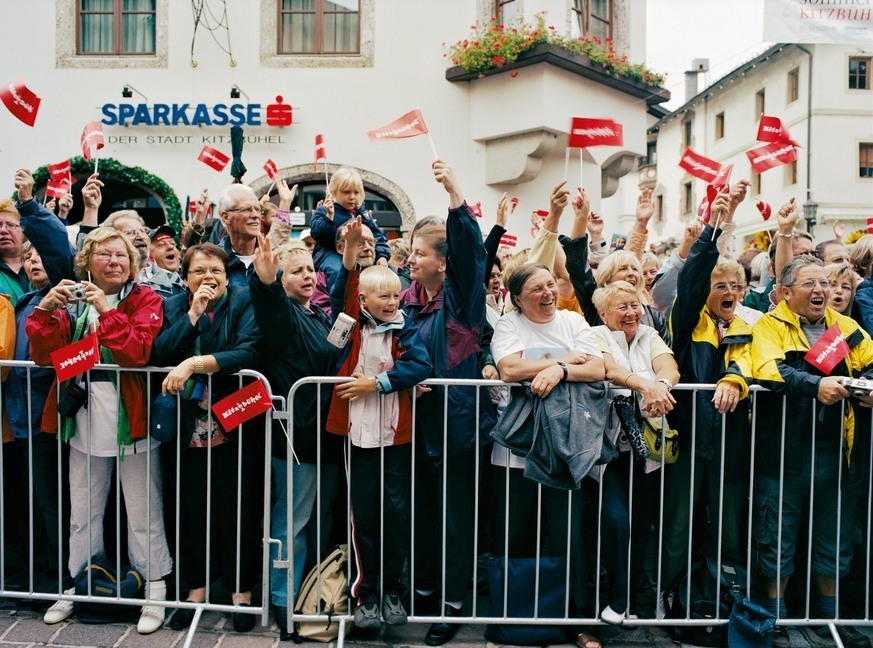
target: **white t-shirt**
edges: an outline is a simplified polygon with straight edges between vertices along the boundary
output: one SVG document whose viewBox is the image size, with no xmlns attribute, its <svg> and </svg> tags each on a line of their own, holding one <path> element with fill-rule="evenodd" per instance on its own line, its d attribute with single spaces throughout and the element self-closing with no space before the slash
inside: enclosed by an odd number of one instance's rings
<svg viewBox="0 0 873 648">
<path fill-rule="evenodd" d="M 254 254 L 250 255 L 243 255 L 235 253 L 237 257 L 244 265 L 248 269 L 253 262 L 255 256 Z"/>
<path fill-rule="evenodd" d="M 571 351 L 580 351 L 597 358 L 603 358 L 596 335 L 582 316 L 572 311 L 558 310 L 553 321 L 546 323 L 536 323 L 529 320 L 516 310 L 502 316 L 495 327 L 491 345 L 491 350 L 495 363 L 515 353 L 522 352 L 522 359 L 537 360 L 552 358 L 558 359 L 566 355 Z M 494 443 L 491 460 L 493 465 L 506 466 L 508 456 L 510 467 L 524 468 L 524 459 L 510 453 L 505 447 Z M 508 402 L 508 394 L 504 392 L 497 410 L 501 413 Z"/>
<path fill-rule="evenodd" d="M 81 407 L 76 415 L 76 433 L 70 440 L 70 445 L 83 453 L 101 457 L 114 457 L 118 454 L 117 428 L 119 392 L 111 381 L 91 381 L 90 386 L 90 397 L 86 402 L 89 408 Z M 125 448 L 125 454 L 133 452 L 145 452 L 150 445 L 153 450 L 160 444 L 155 440 L 142 439 Z M 92 306 L 87 312 L 86 331 L 97 321 L 99 314 Z M 105 295 L 109 304 L 114 309 L 120 301 L 119 295 Z M 112 377 L 119 381 L 121 373 L 115 373 Z"/>
</svg>

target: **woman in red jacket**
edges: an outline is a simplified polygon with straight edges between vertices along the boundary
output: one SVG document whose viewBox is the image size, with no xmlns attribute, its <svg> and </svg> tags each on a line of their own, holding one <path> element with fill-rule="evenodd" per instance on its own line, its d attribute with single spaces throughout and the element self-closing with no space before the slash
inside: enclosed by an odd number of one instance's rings
<svg viewBox="0 0 873 648">
<path fill-rule="evenodd" d="M 159 456 L 149 456 L 159 443 L 148 438 L 145 376 L 136 372 L 91 371 L 86 381 L 84 375 L 68 381 L 58 402 L 54 386 L 47 400 L 42 420 L 43 432 L 58 433 L 70 444 L 70 486 L 71 504 L 69 570 L 74 579 L 95 554 L 103 552 L 103 521 L 113 469 L 117 465 L 128 518 L 128 557 L 132 566 L 147 579 L 146 599 L 164 600 L 167 594 L 164 578 L 173 568 L 164 530 Z M 162 301 L 155 292 L 134 282 L 138 255 L 127 236 L 111 228 L 99 228 L 89 234 L 75 260 L 76 272 L 83 279 L 80 285 L 65 279 L 49 291 L 25 323 L 33 358 L 39 365 L 50 365 L 50 353 L 88 336 L 96 336 L 101 362 L 130 367 L 147 365 L 152 344 L 162 325 Z M 142 633 L 154 632 L 164 623 L 164 607 L 145 605 L 137 629 Z M 50 624 L 64 620 L 73 612 L 73 602 L 61 600 L 48 609 L 43 620 Z M 78 386 L 81 399 L 70 398 Z M 59 431 L 57 409 L 63 414 Z"/>
</svg>

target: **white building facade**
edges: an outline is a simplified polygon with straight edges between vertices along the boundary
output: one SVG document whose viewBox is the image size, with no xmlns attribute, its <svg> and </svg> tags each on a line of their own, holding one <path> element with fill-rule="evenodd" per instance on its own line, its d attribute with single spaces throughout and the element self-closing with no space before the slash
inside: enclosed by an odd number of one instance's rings
<svg viewBox="0 0 873 648">
<path fill-rule="evenodd" d="M 580 176 L 596 207 L 615 222 L 633 212 L 636 178 L 629 196 L 618 189 L 618 179 L 632 171 L 646 151 L 647 108 L 668 99 L 667 91 L 610 76 L 586 59 L 540 45 L 537 55 L 483 75 L 448 74 L 447 45 L 469 36 L 473 22 L 522 16 L 530 22 L 542 11 L 556 30 L 576 35 L 586 25 L 591 33 L 610 34 L 619 53 L 640 64 L 645 60 L 645 3 L 631 0 L 446 0 L 435 3 L 399 0 L 203 0 L 199 17 L 192 15 L 192 3 L 163 0 L 38 0 L 17 4 L 17 18 L 0 23 L 0 40 L 5 47 L 2 82 L 21 76 L 42 101 L 34 129 L 3 113 L 0 176 L 11 195 L 13 174 L 18 167 L 34 169 L 81 155 L 79 137 L 87 121 L 103 121 L 106 146 L 99 151 L 101 179 L 107 183 L 100 218 L 121 207 L 139 208 L 151 226 L 175 217 L 207 186 L 214 201 L 230 181 L 229 168 L 219 175 L 196 159 L 204 144 L 230 154 L 230 124 L 241 120 L 245 138 L 242 158 L 248 169 L 243 180 L 262 194 L 272 185 L 261 165 L 272 158 L 286 179 L 303 187 L 296 204 L 307 214 L 324 192 L 324 165 L 313 168 L 315 134 L 324 134 L 328 172 L 347 165 L 360 169 L 380 222 L 392 230 L 408 230 L 420 216 L 446 211 L 446 193 L 431 179 L 431 148 L 424 137 L 370 143 L 367 131 L 387 124 L 412 109 L 420 107 L 439 155 L 454 166 L 469 202 L 483 204 L 483 230 L 491 225 L 502 192 L 519 198 L 519 208 L 509 228 L 523 246 L 531 243 L 529 212 L 547 207 L 550 190 L 563 179 L 566 135 L 572 116 L 609 117 L 624 125 L 624 146 L 586 150 L 583 169 L 576 149 L 569 167 L 572 187 Z M 74 197 L 88 173 L 79 163 Z"/>
<path fill-rule="evenodd" d="M 831 239 L 834 221 L 844 223 L 846 233 L 866 227 L 866 219 L 873 216 L 873 89 L 871 85 L 871 60 L 873 49 L 854 46 L 777 44 L 690 98 L 684 105 L 658 121 L 649 131 L 656 148 L 655 174 L 650 173 L 660 210 L 654 229 L 655 238 L 681 237 L 684 226 L 698 215 L 698 207 L 706 193 L 706 182 L 692 177 L 677 165 L 687 146 L 702 155 L 723 164 L 734 164 L 731 181 L 751 180 L 750 196 L 736 215 L 738 243 L 746 243 L 758 230 L 775 228 L 775 216 L 765 222 L 754 205 L 758 199 L 770 204 L 774 212 L 791 198 L 815 212 L 813 232 L 817 240 Z M 764 144 L 755 140 L 761 113 L 779 118 L 800 146 L 796 163 L 770 169 L 759 175 L 752 174 L 746 151 Z"/>
</svg>

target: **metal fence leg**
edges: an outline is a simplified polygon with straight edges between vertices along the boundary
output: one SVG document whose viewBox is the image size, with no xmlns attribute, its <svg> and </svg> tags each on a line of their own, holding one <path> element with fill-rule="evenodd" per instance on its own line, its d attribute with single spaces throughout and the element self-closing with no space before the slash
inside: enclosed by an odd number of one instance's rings
<svg viewBox="0 0 873 648">
<path fill-rule="evenodd" d="M 831 635 L 837 647 L 838 648 L 844 648 L 844 645 L 838 632 L 835 623 L 832 622 L 828 624 Z"/>
<path fill-rule="evenodd" d="M 203 607 L 201 606 L 196 608 L 194 616 L 185 639 L 184 648 L 190 648 L 197 630 L 203 611 Z"/>
<path fill-rule="evenodd" d="M 342 618 L 339 622 L 339 632 L 337 637 L 337 641 L 336 648 L 343 648 L 346 629 L 346 619 Z"/>
</svg>

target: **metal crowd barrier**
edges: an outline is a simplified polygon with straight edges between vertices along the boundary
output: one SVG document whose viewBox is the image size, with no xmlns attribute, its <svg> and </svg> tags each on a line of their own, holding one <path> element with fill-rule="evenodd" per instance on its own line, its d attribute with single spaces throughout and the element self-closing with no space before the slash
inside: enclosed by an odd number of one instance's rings
<svg viewBox="0 0 873 648">
<path fill-rule="evenodd" d="M 543 519 L 543 487 L 537 484 L 536 519 L 529 521 L 530 533 L 536 536 L 535 552 L 536 570 L 534 589 L 534 612 L 529 616 L 494 615 L 488 611 L 488 602 L 479 595 L 481 568 L 477 559 L 483 548 L 483 540 L 480 536 L 483 508 L 489 508 L 493 503 L 484 500 L 489 496 L 480 481 L 482 464 L 490 464 L 490 447 L 478 433 L 474 453 L 476 466 L 473 497 L 472 527 L 474 531 L 470 551 L 472 595 L 468 587 L 464 607 L 470 613 L 448 617 L 444 613 L 422 614 L 415 609 L 416 574 L 423 567 L 416 564 L 416 543 L 415 518 L 420 509 L 416 504 L 416 471 L 421 469 L 417 445 L 422 443 L 417 432 L 416 399 L 412 399 L 411 483 L 410 498 L 409 558 L 404 572 L 410 595 L 405 602 L 410 622 L 474 624 L 579 625 L 604 623 L 600 613 L 607 604 L 608 598 L 603 581 L 603 532 L 592 538 L 590 529 L 574 529 L 567 523 L 567 538 L 562 558 L 566 559 L 563 596 L 564 608 L 562 615 L 540 615 L 538 608 L 540 598 Z M 860 490 L 859 514 L 852 531 L 858 537 L 850 576 L 839 576 L 840 521 L 845 514 L 843 504 L 845 439 L 839 444 L 837 496 L 836 561 L 836 613 L 833 618 L 822 618 L 814 613 L 811 593 L 813 582 L 811 566 L 813 561 L 814 523 L 812 506 L 801 521 L 795 562 L 797 569 L 794 585 L 801 583 L 802 601 L 792 601 L 794 613 L 786 617 L 777 615 L 777 626 L 828 626 L 837 644 L 842 645 L 835 627 L 843 625 L 873 627 L 871 616 L 871 506 L 873 502 L 873 475 L 870 468 L 873 463 L 873 423 L 862 429 L 855 429 L 854 470 L 858 471 L 855 484 Z M 743 476 L 742 515 L 740 532 L 744 541 L 743 554 L 737 560 L 746 570 L 744 592 L 750 599 L 757 570 L 754 501 L 756 478 L 755 446 L 760 432 L 757 422 L 759 395 L 768 390 L 754 385 L 749 394 L 748 437 L 748 455 L 738 458 L 747 468 L 748 474 Z M 644 572 L 651 579 L 647 582 L 655 597 L 668 588 L 668 575 L 662 573 L 662 559 L 668 547 L 665 535 L 665 482 L 675 466 L 665 465 L 662 457 L 657 476 L 658 503 L 656 520 L 649 530 L 647 551 L 644 557 Z M 721 579 L 725 564 L 723 541 L 727 524 L 724 518 L 726 476 L 725 471 L 726 442 L 735 431 L 728 426 L 726 416 L 720 414 L 721 428 L 719 455 L 722 459 L 708 469 L 717 471 L 717 511 L 709 510 L 710 526 L 716 533 L 717 542 L 707 550 L 715 559 L 717 574 L 715 579 L 717 599 L 728 592 Z M 595 614 L 571 611 L 571 560 L 574 549 L 571 534 L 586 535 L 589 544 L 594 544 L 593 555 L 587 555 L 582 578 L 594 581 L 588 596 L 589 607 Z M 698 561 L 694 554 L 704 545 L 697 538 L 698 517 L 706 513 L 700 506 L 702 497 L 696 497 L 689 509 L 684 572 L 674 579 L 673 593 L 677 595 L 684 588 L 685 600 L 690 602 L 692 595 L 692 575 Z M 722 615 L 719 606 L 711 618 L 696 618 L 690 605 L 679 618 L 665 618 L 657 614 L 657 600 L 655 611 L 647 616 L 639 614 L 624 620 L 624 626 L 710 627 L 727 625 L 729 619 Z M 353 619 L 351 603 L 348 615 L 295 613 L 294 570 L 293 559 L 278 563 L 287 569 L 289 600 L 286 622 L 289 628 L 296 622 L 339 622 L 338 646 L 342 646 L 348 625 Z M 476 404 L 483 398 L 489 398 L 488 387 L 507 387 L 502 381 L 430 379 L 421 384 L 432 387 L 443 386 L 442 426 L 445 440 L 452 413 L 449 407 L 449 389 L 477 387 Z M 316 416 L 321 430 L 327 415 L 322 406 L 322 392 L 350 379 L 331 377 L 307 377 L 294 383 L 287 398 L 290 422 L 294 420 L 295 398 L 299 401 L 298 390 L 307 385 L 315 385 L 317 396 Z M 785 407 L 783 407 L 780 460 L 777 554 L 777 583 L 781 578 L 783 515 L 783 484 L 786 466 L 785 447 L 793 442 L 791 430 L 785 430 Z M 446 482 L 443 478 L 440 515 L 442 524 L 439 558 L 441 581 L 435 590 L 439 593 L 439 610 L 444 610 L 446 602 Z M 567 498 L 567 518 L 571 516 L 573 498 L 587 496 L 594 499 L 596 516 L 585 515 L 586 522 L 592 519 L 603 528 L 604 481 L 600 479 L 592 492 L 574 491 Z M 309 560 L 303 574 L 320 563 L 328 551 L 321 516 L 315 514 L 306 523 L 314 526 L 315 558 Z M 690 460 L 690 476 L 684 487 L 687 495 L 695 481 L 695 472 L 707 470 L 696 456 L 697 433 L 689 441 L 680 437 L 680 457 L 684 452 Z M 864 601 L 852 600 L 859 612 L 847 617 L 843 607 L 849 596 L 842 596 L 841 584 L 859 574 L 862 584 Z M 507 490 L 505 519 L 497 521 L 505 537 L 491 543 L 491 550 L 512 558 L 508 534 L 512 503 Z M 696 427 L 698 403 L 695 394 L 700 391 L 714 392 L 715 385 L 700 384 L 675 385 L 673 392 L 693 391 L 690 413 Z M 287 529 L 293 529 L 293 473 L 297 465 L 293 458 L 289 458 L 287 476 Z M 349 475 L 346 467 L 345 535 L 341 541 L 351 546 L 351 513 Z M 638 464 L 630 460 L 627 511 L 633 512 L 634 482 L 644 474 Z M 319 487 L 315 511 L 322 511 L 321 472 L 323 434 L 318 441 L 317 483 Z M 631 568 L 627 568 L 626 609 L 631 610 L 633 588 Z M 508 569 L 504 569 L 502 610 L 507 611 L 509 602 Z M 384 556 L 384 544 L 380 542 L 380 594 L 386 561 L 392 558 Z M 813 453 L 809 499 L 811 503 L 815 493 L 814 475 L 817 457 Z M 809 527 L 805 531 L 807 544 L 805 565 L 799 549 L 804 533 L 803 522 Z M 439 460 L 444 479 L 453 459 L 450 455 Z M 509 483 L 511 467 L 496 469 L 497 477 Z M 385 539 L 384 500 L 380 516 L 380 539 Z M 381 459 L 380 492 L 384 493 L 384 444 Z M 817 424 L 813 415 L 813 447 L 817 435 L 825 433 Z M 628 518 L 628 538 L 633 538 L 633 515 Z M 629 541 L 626 568 L 634 548 Z M 351 565 L 347 563 L 347 577 L 351 583 Z M 380 417 L 385 404 L 383 395 L 380 399 Z M 586 568 L 594 567 L 594 577 L 590 578 Z M 805 568 L 805 584 L 799 579 Z M 317 584 L 321 601 L 321 580 Z M 843 401 L 842 414 L 847 411 Z"/>
<path fill-rule="evenodd" d="M 180 516 L 179 495 L 182 482 L 181 460 L 182 446 L 179 431 L 181 417 L 180 394 L 177 399 L 175 435 L 167 445 L 174 446 L 171 473 L 163 475 L 163 488 L 173 487 L 175 493 L 174 516 L 164 515 L 164 524 L 172 559 L 172 586 L 168 582 L 166 600 L 64 594 L 63 579 L 68 575 L 68 547 L 63 546 L 70 520 L 64 505 L 64 495 L 71 487 L 62 477 L 69 471 L 65 466 L 66 450 L 59 434 L 52 440 L 56 449 L 55 459 L 59 470 L 56 498 L 58 524 L 56 529 L 45 529 L 46 534 L 56 534 L 57 552 L 57 587 L 49 591 L 39 587 L 35 570 L 35 508 L 33 468 L 34 450 L 34 433 L 26 439 L 26 483 L 13 483 L 7 473 L 12 467 L 9 443 L 0 444 L 0 483 L 3 489 L 0 509 L 0 597 L 30 601 L 68 601 L 135 606 L 152 605 L 166 607 L 166 621 L 176 607 L 196 610 L 184 644 L 190 646 L 204 611 L 229 612 L 255 615 L 266 625 L 269 612 L 269 586 L 270 464 L 271 422 L 269 413 L 259 425 L 262 435 L 248 428 L 244 433 L 253 437 L 246 445 L 247 451 L 263 457 L 263 523 L 259 549 L 261 604 L 256 604 L 254 590 L 252 606 L 216 602 L 212 586 L 214 575 L 211 559 L 213 516 L 211 490 L 213 481 L 223 477 L 213 473 L 213 444 L 206 445 L 206 534 L 202 546 L 205 553 L 206 593 L 204 603 L 195 603 L 184 600 L 180 575 L 185 568 L 180 549 Z M 7 552 L 11 534 L 20 533 L 21 528 L 10 529 L 7 511 L 12 498 L 20 496 L 22 489 L 27 495 L 26 520 L 15 520 L 17 524 L 25 524 L 28 539 L 25 559 L 27 563 L 26 583 L 7 582 L 9 568 Z M 151 430 L 153 397 L 160 392 L 160 381 L 172 368 L 125 368 L 114 365 L 99 364 L 81 378 L 89 385 L 92 372 L 101 371 L 113 376 L 116 386 L 125 372 L 145 375 L 147 402 L 146 419 L 147 429 Z M 122 565 L 129 564 L 126 548 L 121 545 L 122 493 L 120 469 L 125 458 L 119 450 L 114 458 L 114 485 L 115 547 L 105 546 L 106 558 L 114 565 L 116 574 L 120 576 Z M 35 433 L 33 422 L 36 414 L 31 407 L 33 362 L 15 361 L 0 361 L 4 374 L 13 367 L 26 369 L 28 428 Z M 245 378 L 260 380 L 280 411 L 285 406 L 282 397 L 273 397 L 267 379 L 256 371 L 242 370 L 235 374 L 240 389 Z M 243 507 L 247 505 L 241 496 L 243 480 L 237 479 L 236 508 L 236 548 L 240 546 L 240 520 Z M 151 473 L 153 461 L 161 462 L 160 446 L 153 449 L 150 443 L 146 449 L 146 481 Z M 91 527 L 91 496 L 88 500 L 88 565 L 93 557 L 95 540 Z M 212 425 L 212 375 L 207 375 L 207 427 Z M 146 483 L 146 527 L 155 506 L 164 507 L 164 502 L 154 502 Z M 6 385 L 0 383 L 0 411 L 7 431 Z M 148 582 L 151 569 L 151 538 L 149 534 L 144 552 L 149 558 L 142 582 Z M 237 550 L 235 558 L 236 592 L 240 583 L 240 556 Z M 237 470 L 241 472 L 243 444 L 237 442 Z M 90 452 L 87 456 L 87 478 L 90 485 L 93 459 Z M 91 397 L 89 389 L 85 406 L 89 408 L 89 427 L 91 423 Z M 88 591 L 92 591 L 92 570 L 87 573 Z M 243 425 L 227 434 L 243 434 Z M 112 506 L 107 493 L 106 514 Z M 58 414 L 58 429 L 62 419 Z"/>
</svg>

